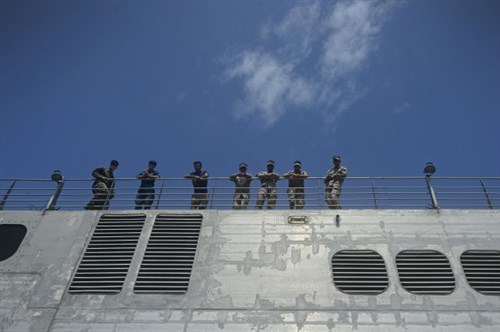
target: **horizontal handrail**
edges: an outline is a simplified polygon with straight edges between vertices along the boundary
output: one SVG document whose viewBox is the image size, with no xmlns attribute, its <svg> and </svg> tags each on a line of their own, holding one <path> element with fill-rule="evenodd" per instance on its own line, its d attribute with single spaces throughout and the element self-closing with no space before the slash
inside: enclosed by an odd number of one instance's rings
<svg viewBox="0 0 500 332">
<path fill-rule="evenodd" d="M 496 209 L 500 203 L 500 177 L 432 177 L 432 182 L 424 177 L 365 177 L 346 177 L 340 197 L 340 204 L 343 209 L 354 209 L 459 208 Z M 94 179 L 84 178 L 65 179 L 58 183 L 48 179 L 1 178 L 0 183 L 0 210 L 76 210 L 83 209 L 92 197 L 92 186 Z M 156 180 L 154 201 L 150 208 L 167 209 L 190 209 L 193 190 L 190 179 L 167 177 Z M 101 197 L 96 200 L 101 203 L 108 209 L 134 209 L 140 180 L 133 178 L 115 178 L 114 197 L 101 202 Z M 207 187 L 208 195 L 207 208 L 216 209 L 231 209 L 233 201 L 234 186 L 228 177 L 211 177 Z M 311 177 L 305 179 L 304 193 L 304 209 L 327 209 L 328 205 L 325 199 L 324 177 Z M 281 178 L 277 183 L 276 209 L 289 209 L 288 186 L 288 179 Z M 248 209 L 255 209 L 260 182 L 255 176 L 249 188 L 249 202 Z M 434 199 L 429 194 L 433 189 Z M 264 208 L 268 207 L 266 201 Z"/>
</svg>

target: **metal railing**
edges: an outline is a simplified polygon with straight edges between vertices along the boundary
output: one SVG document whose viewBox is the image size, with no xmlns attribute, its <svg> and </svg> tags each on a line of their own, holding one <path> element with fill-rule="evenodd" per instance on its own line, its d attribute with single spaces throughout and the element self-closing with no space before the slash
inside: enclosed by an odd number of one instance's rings
<svg viewBox="0 0 500 332">
<path fill-rule="evenodd" d="M 500 204 L 500 177 L 432 177 L 432 183 L 428 177 L 349 177 L 345 180 L 340 198 L 341 209 L 466 209 L 497 209 Z M 55 182 L 49 179 L 0 179 L 0 210 L 38 210 L 42 211 L 55 210 L 82 210 L 92 197 L 92 179 L 65 179 L 59 182 Z M 191 181 L 183 178 L 163 178 L 156 180 L 155 196 L 152 209 L 190 209 L 193 190 Z M 208 190 L 209 194 L 208 209 L 232 209 L 234 185 L 227 177 L 209 178 Z M 115 183 L 115 197 L 109 201 L 109 209 L 117 210 L 134 209 L 139 182 L 136 178 L 116 178 Z M 309 177 L 305 182 L 305 209 L 328 209 L 325 199 L 325 187 L 322 177 Z M 287 189 L 288 181 L 283 179 L 278 182 L 276 209 L 289 209 Z M 249 209 L 254 209 L 260 182 L 257 178 L 251 184 Z M 266 201 L 264 208 L 268 207 Z"/>
</svg>

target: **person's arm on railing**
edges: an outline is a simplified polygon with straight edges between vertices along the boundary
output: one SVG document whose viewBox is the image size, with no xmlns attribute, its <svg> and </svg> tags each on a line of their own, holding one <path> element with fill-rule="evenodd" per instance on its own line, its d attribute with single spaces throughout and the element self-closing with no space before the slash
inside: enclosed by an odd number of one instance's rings
<svg viewBox="0 0 500 332">
<path fill-rule="evenodd" d="M 138 179 L 150 179 L 155 180 L 159 178 L 160 178 L 160 174 L 157 172 L 151 173 L 147 170 L 140 173 L 135 177 Z"/>
<path fill-rule="evenodd" d="M 202 179 L 207 179 L 209 176 L 208 172 L 206 170 L 205 172 L 198 176 L 199 175 L 195 175 L 191 173 L 190 173 L 184 176 L 185 179 L 197 180 Z"/>
<path fill-rule="evenodd" d="M 92 173 L 92 177 L 93 177 L 98 180 L 105 181 L 109 180 L 108 179 L 105 175 L 106 174 L 105 171 L 106 171 L 105 167 L 98 167 L 100 168 L 96 168 Z"/>
<path fill-rule="evenodd" d="M 342 165 L 337 173 L 337 178 L 341 180 L 345 179 L 347 176 L 347 168 L 343 166 Z"/>
</svg>

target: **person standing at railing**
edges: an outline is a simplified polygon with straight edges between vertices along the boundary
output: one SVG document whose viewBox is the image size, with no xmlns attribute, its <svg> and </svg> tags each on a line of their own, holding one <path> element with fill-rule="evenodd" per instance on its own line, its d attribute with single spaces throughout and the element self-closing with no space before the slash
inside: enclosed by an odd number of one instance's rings
<svg viewBox="0 0 500 332">
<path fill-rule="evenodd" d="M 268 199 L 268 203 L 267 208 L 273 210 L 276 204 L 277 196 L 277 190 L 276 186 L 279 179 L 279 174 L 274 173 L 274 169 L 275 163 L 272 159 L 267 162 L 267 171 L 259 172 L 256 177 L 261 181 L 260 187 L 258 192 L 256 205 L 256 209 L 262 209 L 266 198 Z"/>
<path fill-rule="evenodd" d="M 288 188 L 288 192 L 289 202 L 290 209 L 303 209 L 305 204 L 305 190 L 304 181 L 308 176 L 307 172 L 301 170 L 301 161 L 294 161 L 294 169 L 284 174 L 283 177 L 289 180 Z"/>
<path fill-rule="evenodd" d="M 155 190 L 154 188 L 156 179 L 160 178 L 160 173 L 156 170 L 157 164 L 156 160 L 151 160 L 148 164 L 148 168 L 144 171 L 138 174 L 136 178 L 141 180 L 140 188 L 138 190 L 135 203 L 135 210 L 150 209 L 155 197 Z"/>
<path fill-rule="evenodd" d="M 114 176 L 114 172 L 117 168 L 119 164 L 117 160 L 112 160 L 108 169 L 104 167 L 100 167 L 95 169 L 92 173 L 92 175 L 95 179 L 95 180 L 92 186 L 92 190 L 94 195 L 92 199 L 88 203 L 85 208 L 87 210 L 107 210 L 109 207 L 109 202 L 114 196 L 114 189 L 115 185 Z"/>
<path fill-rule="evenodd" d="M 341 159 L 339 155 L 333 156 L 333 161 L 334 167 L 330 169 L 327 173 L 325 177 L 324 182 L 326 186 L 325 191 L 325 198 L 329 208 L 332 209 L 340 209 L 339 199 L 343 183 L 347 175 L 347 168 L 341 165 Z"/>
<path fill-rule="evenodd" d="M 235 192 L 233 198 L 233 209 L 246 209 L 248 205 L 249 201 L 250 189 L 250 185 L 253 178 L 251 174 L 247 173 L 247 164 L 243 162 L 239 166 L 239 173 L 234 174 L 229 177 L 230 181 L 234 182 L 236 187 L 235 188 Z"/>
<path fill-rule="evenodd" d="M 193 184 L 194 192 L 192 196 L 191 205 L 191 209 L 206 209 L 208 202 L 208 188 L 207 190 L 208 183 L 208 179 L 209 175 L 207 171 L 202 170 L 202 161 L 196 161 L 193 163 L 195 171 L 188 174 L 183 178 L 191 179 Z"/>
</svg>

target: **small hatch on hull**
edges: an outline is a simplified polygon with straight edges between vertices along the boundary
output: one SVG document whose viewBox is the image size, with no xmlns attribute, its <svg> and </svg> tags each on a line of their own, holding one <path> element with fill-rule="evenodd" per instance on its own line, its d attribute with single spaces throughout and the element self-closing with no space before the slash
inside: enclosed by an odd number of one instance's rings
<svg viewBox="0 0 500 332">
<path fill-rule="evenodd" d="M 307 224 L 309 221 L 307 216 L 289 216 L 288 219 L 288 223 L 291 224 Z"/>
</svg>

